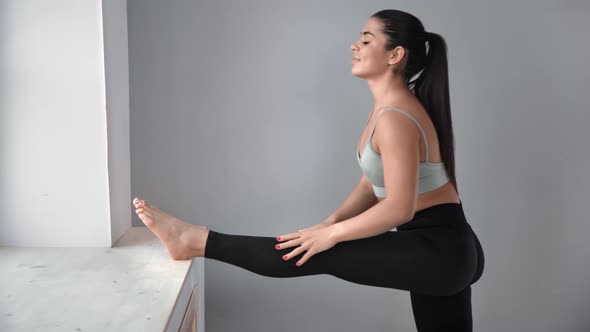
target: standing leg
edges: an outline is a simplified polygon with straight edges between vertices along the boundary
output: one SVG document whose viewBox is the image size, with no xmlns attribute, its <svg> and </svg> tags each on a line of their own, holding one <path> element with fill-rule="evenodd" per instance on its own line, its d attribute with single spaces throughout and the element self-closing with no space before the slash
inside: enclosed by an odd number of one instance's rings
<svg viewBox="0 0 590 332">
<path fill-rule="evenodd" d="M 447 296 L 433 296 L 410 292 L 411 301 L 414 318 L 418 332 L 471 332 L 473 323 L 472 318 L 471 295 L 471 286 L 467 286 L 465 289 L 455 294 Z"/>
</svg>

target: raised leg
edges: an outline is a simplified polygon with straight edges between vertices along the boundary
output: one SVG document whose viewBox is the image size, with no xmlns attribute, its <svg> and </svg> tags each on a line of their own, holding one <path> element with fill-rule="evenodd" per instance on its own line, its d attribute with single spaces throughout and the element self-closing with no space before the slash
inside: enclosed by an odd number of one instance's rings
<svg viewBox="0 0 590 332">
<path fill-rule="evenodd" d="M 261 275 L 270 277 L 283 278 L 322 274 L 329 274 L 341 279 L 364 285 L 411 291 L 431 295 L 451 295 L 463 289 L 472 278 L 475 270 L 475 252 L 472 241 L 462 241 L 456 231 L 443 228 L 437 228 L 411 230 L 400 232 L 390 231 L 373 237 L 337 243 L 334 247 L 314 255 L 302 266 L 294 265 L 305 253 L 284 261 L 281 257 L 294 249 L 276 250 L 275 245 L 280 242 L 273 237 L 228 234 L 210 230 L 206 243 L 204 257 L 231 264 Z"/>
<path fill-rule="evenodd" d="M 313 256 L 301 266 L 294 265 L 305 253 L 284 261 L 281 257 L 294 249 L 276 249 L 275 245 L 279 243 L 274 237 L 228 234 L 214 231 L 202 226 L 194 226 L 158 209 L 145 201 L 135 199 L 134 204 L 139 217 L 162 241 L 174 259 L 189 259 L 193 257 L 204 257 L 231 264 L 261 275 L 270 277 L 285 278 L 322 274 L 327 274 L 358 284 L 410 291 L 415 320 L 418 331 L 472 331 L 471 300 L 471 284 L 477 281 L 483 272 L 484 260 L 481 244 L 468 224 L 432 225 L 423 213 L 419 223 L 400 231 L 391 231 L 372 237 L 357 240 L 341 242 L 329 249 Z M 439 220 L 455 217 L 456 205 L 445 204 L 436 207 Z"/>
</svg>

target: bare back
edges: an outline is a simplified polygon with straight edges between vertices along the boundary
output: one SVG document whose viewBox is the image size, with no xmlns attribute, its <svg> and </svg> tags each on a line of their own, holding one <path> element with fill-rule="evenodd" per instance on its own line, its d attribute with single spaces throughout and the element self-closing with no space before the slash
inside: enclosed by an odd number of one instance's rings
<svg viewBox="0 0 590 332">
<path fill-rule="evenodd" d="M 438 139 L 435 128 L 426 111 L 419 102 L 411 101 L 394 107 L 403 110 L 413 116 L 420 124 L 424 130 L 430 148 L 429 153 L 428 160 L 432 162 L 440 162 L 441 158 Z M 460 199 L 452 184 L 449 182 L 444 185 L 434 190 L 418 194 L 416 208 L 415 212 L 419 211 L 431 206 L 444 203 L 459 203 Z M 363 151 L 358 147 L 363 147 L 369 137 L 370 131 L 379 115 L 385 107 L 383 107 L 378 110 L 373 111 L 361 136 L 360 141 L 357 147 L 357 154 Z M 380 154 L 379 145 L 376 135 L 373 135 L 370 143 L 374 151 Z M 425 161 L 425 146 L 422 137 L 420 137 L 420 161 Z M 381 202 L 385 197 L 376 197 Z"/>
</svg>

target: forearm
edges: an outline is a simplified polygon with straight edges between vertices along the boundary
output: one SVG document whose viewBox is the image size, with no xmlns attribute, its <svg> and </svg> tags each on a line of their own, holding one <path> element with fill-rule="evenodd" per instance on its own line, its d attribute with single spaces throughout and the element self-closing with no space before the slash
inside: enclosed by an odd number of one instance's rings
<svg viewBox="0 0 590 332">
<path fill-rule="evenodd" d="M 401 211 L 394 201 L 385 199 L 359 215 L 342 221 L 329 226 L 336 241 L 339 242 L 354 240 L 375 236 L 390 230 L 410 220 L 411 217 L 395 211 Z"/>
<path fill-rule="evenodd" d="M 359 183 L 351 192 L 339 208 L 331 215 L 327 218 L 325 223 L 331 225 L 356 216 L 375 205 L 378 201 L 373 192 L 361 183 Z"/>
</svg>

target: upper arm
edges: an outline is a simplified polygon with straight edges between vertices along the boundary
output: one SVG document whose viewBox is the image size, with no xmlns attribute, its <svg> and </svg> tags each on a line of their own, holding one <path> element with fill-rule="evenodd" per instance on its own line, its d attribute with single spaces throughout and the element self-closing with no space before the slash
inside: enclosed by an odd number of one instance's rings
<svg viewBox="0 0 590 332">
<path fill-rule="evenodd" d="M 381 117 L 377 124 L 374 134 L 377 138 L 377 142 L 382 161 L 386 199 L 395 202 L 395 207 L 398 213 L 409 217 L 413 216 L 417 198 L 419 170 L 419 142 L 420 132 L 415 123 L 406 116 L 397 112 L 385 112 Z"/>
<path fill-rule="evenodd" d="M 359 185 L 363 187 L 369 194 L 373 200 L 372 205 L 370 206 L 372 206 L 380 201 L 378 199 L 374 192 L 372 184 L 366 175 L 363 173 L 359 182 Z"/>
<path fill-rule="evenodd" d="M 359 184 L 363 186 L 367 189 L 373 192 L 373 189 L 372 184 L 368 178 L 363 172 L 360 180 L 359 183 Z"/>
</svg>

